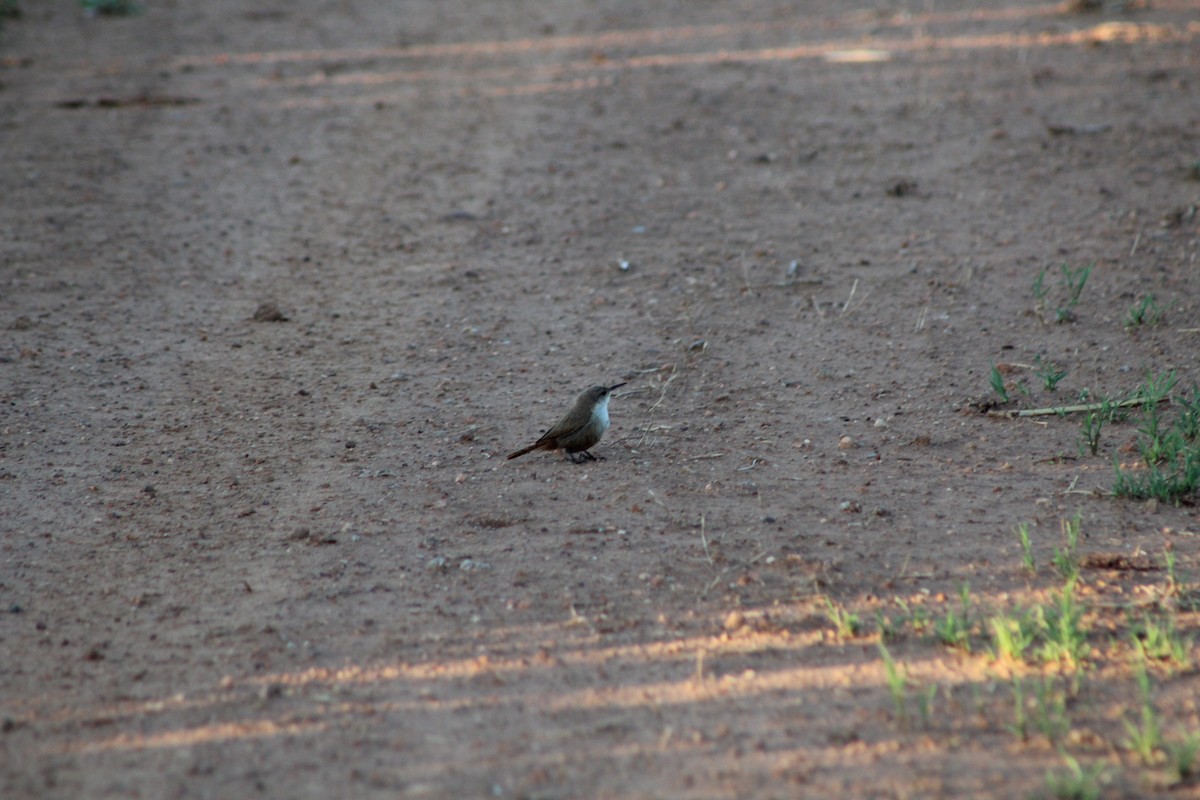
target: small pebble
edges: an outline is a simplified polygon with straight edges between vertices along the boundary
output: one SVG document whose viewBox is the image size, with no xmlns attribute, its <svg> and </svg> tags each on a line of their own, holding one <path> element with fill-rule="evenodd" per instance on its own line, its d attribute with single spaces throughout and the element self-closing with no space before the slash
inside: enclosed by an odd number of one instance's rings
<svg viewBox="0 0 1200 800">
<path fill-rule="evenodd" d="M 288 317 L 274 304 L 269 302 L 260 304 L 255 311 L 253 315 L 253 320 L 259 322 L 283 322 L 288 321 Z"/>
</svg>

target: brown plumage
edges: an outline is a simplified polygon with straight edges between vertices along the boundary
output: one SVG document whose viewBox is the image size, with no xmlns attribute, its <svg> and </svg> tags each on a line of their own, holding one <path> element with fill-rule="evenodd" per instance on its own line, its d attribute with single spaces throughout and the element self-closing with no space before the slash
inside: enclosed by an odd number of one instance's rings
<svg viewBox="0 0 1200 800">
<path fill-rule="evenodd" d="M 597 460 L 587 451 L 599 442 L 609 426 L 608 403 L 612 391 L 626 383 L 620 383 L 613 386 L 593 386 L 580 394 L 569 412 L 533 444 L 508 455 L 506 459 L 513 459 L 536 450 L 564 450 L 573 461 L 577 461 L 574 454 L 582 452 L 584 459 Z"/>
</svg>

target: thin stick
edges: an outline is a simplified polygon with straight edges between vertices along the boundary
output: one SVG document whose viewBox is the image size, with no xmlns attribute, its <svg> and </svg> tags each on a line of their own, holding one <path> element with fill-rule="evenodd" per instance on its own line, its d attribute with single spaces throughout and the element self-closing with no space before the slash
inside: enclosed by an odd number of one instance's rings
<svg viewBox="0 0 1200 800">
<path fill-rule="evenodd" d="M 664 384 L 658 400 L 650 407 L 649 412 L 652 412 L 664 401 L 666 393 L 671 383 L 674 381 L 678 374 L 677 364 L 672 363 L 672 372 Z"/>
<path fill-rule="evenodd" d="M 705 530 L 706 526 L 705 521 L 705 515 L 701 513 L 700 520 L 700 536 L 705 554 L 710 566 L 715 566 L 715 564 L 710 553 L 706 537 Z"/>
<path fill-rule="evenodd" d="M 1144 404 L 1145 399 L 1140 397 L 1127 399 L 1114 403 L 1094 403 L 1032 409 L 1002 411 L 992 410 L 988 411 L 988 416 L 1004 418 L 1010 418 L 1066 414 L 1071 413 L 1101 410 L 1105 408 L 1117 408 L 1134 406 Z M 1169 398 L 1164 398 L 1159 402 L 1164 402 Z"/>
<path fill-rule="evenodd" d="M 855 278 L 848 297 L 843 306 L 839 316 L 845 315 L 856 292 L 859 281 Z"/>
<path fill-rule="evenodd" d="M 670 375 L 663 385 L 660 393 L 660 397 L 655 401 L 649 409 L 649 414 L 653 415 L 657 408 L 665 399 L 668 388 L 678 375 L 677 363 L 672 363 L 672 370 Z M 645 443 L 646 438 L 650 431 L 650 427 L 648 424 L 647 427 L 637 445 L 640 446 Z"/>
</svg>

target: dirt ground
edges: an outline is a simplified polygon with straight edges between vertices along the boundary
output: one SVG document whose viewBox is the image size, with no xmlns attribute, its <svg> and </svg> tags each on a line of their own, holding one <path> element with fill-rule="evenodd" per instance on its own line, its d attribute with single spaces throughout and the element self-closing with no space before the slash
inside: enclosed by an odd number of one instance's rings
<svg viewBox="0 0 1200 800">
<path fill-rule="evenodd" d="M 1168 594 L 1167 551 L 1183 581 L 1200 581 L 1198 507 L 1113 498 L 1114 460 L 1137 466 L 1132 422 L 1106 427 L 1096 456 L 1081 449 L 1078 416 L 1002 419 L 984 414 L 995 363 L 1022 408 L 1132 391 L 1146 375 L 1176 370 L 1181 387 L 1200 380 L 1200 0 L 1089 4 L 1002 0 L 898 0 L 861 6 L 813 2 L 408 2 L 309 0 L 274 4 L 152 2 L 135 16 L 88 16 L 70 0 L 25 1 L 0 32 L 0 788 L 3 798 L 460 797 L 568 798 L 1053 797 L 1047 775 L 1078 759 L 1105 797 L 1200 796 L 1196 782 L 1169 780 L 1166 750 L 1145 765 L 1125 743 L 1141 707 L 1128 652 L 1132 618 L 1165 609 L 1193 637 L 1200 617 Z M 1008 663 L 989 652 L 984 615 L 1054 598 L 1061 521 L 1079 512 L 1089 655 L 1081 664 Z M 620 382 L 598 462 L 576 465 L 544 452 L 507 462 L 503 455 L 535 439 L 587 385 Z M 1200 729 L 1193 643 L 1182 666 L 1152 665 L 1152 698 L 1168 738 Z M 1065 732 L 1016 736 L 1020 680 L 1062 699 Z M 923 623 L 957 607 L 964 582 L 975 607 L 970 649 L 945 647 Z M 1064 268 L 1095 267 L 1063 323 Z M 1164 311 L 1160 322 L 1126 329 L 1129 308 L 1152 293 Z M 897 707 L 879 644 L 883 640 L 909 686 Z M 1037 571 L 1024 569 L 1016 527 L 1028 522 Z M 836 631 L 829 606 L 861 617 L 859 634 Z M 1053 393 L 1035 375 L 1047 363 L 1067 372 Z"/>
</svg>

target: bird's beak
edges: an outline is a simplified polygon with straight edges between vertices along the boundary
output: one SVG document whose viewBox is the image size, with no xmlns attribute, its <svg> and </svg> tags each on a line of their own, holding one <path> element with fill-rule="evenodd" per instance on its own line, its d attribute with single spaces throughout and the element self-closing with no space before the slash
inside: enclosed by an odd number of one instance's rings
<svg viewBox="0 0 1200 800">
<path fill-rule="evenodd" d="M 623 382 L 612 386 L 608 388 L 608 391 L 611 392 L 617 388 L 618 388 L 627 384 L 627 382 Z"/>
</svg>

